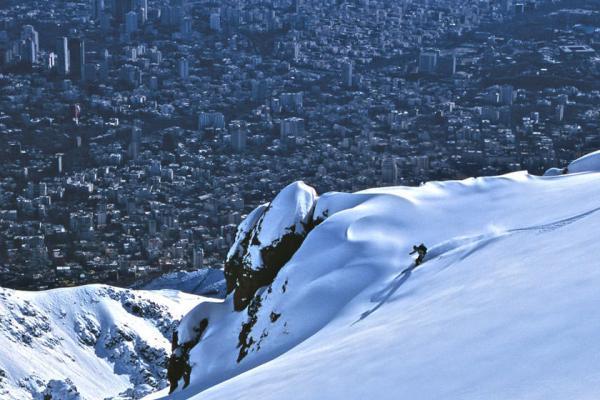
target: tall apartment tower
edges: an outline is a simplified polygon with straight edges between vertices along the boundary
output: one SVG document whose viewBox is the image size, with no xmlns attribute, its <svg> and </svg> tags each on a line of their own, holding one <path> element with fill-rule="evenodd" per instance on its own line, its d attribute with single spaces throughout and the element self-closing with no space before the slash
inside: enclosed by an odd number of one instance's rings
<svg viewBox="0 0 600 400">
<path fill-rule="evenodd" d="M 84 74 L 85 68 L 85 44 L 84 39 L 79 37 L 69 38 L 68 42 L 69 60 L 69 68 L 71 77 L 78 80 L 84 80 L 85 78 Z"/>
<path fill-rule="evenodd" d="M 65 37 L 59 37 L 56 42 L 57 64 L 57 70 L 60 76 L 66 77 L 69 73 L 70 69 L 69 64 L 70 59 L 69 56 L 68 39 Z"/>
<path fill-rule="evenodd" d="M 93 20 L 99 22 L 102 17 L 104 13 L 105 7 L 105 0 L 92 0 L 92 18 Z"/>
<path fill-rule="evenodd" d="M 344 86 L 348 87 L 352 87 L 353 83 L 353 66 L 351 61 L 347 61 L 342 64 L 342 82 Z"/>
<path fill-rule="evenodd" d="M 385 157 L 382 162 L 382 171 L 381 169 L 383 183 L 392 185 L 396 185 L 398 181 L 398 167 L 394 158 L 392 157 Z"/>
</svg>

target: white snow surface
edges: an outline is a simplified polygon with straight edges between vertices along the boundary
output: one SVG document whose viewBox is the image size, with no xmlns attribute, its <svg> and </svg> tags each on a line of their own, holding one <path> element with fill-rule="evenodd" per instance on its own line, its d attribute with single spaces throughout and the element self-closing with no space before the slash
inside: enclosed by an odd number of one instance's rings
<svg viewBox="0 0 600 400">
<path fill-rule="evenodd" d="M 590 172 L 600 172 L 600 149 L 598 151 L 588 154 L 580 158 L 575 160 L 569 164 L 568 169 L 569 173 Z"/>
<path fill-rule="evenodd" d="M 293 226 L 296 232 L 303 232 L 304 228 L 302 223 L 306 223 L 314 203 L 317 197 L 316 191 L 311 187 L 302 182 L 294 182 L 283 189 L 268 206 L 258 223 L 262 225 L 258 239 L 262 244 L 268 244 L 280 238 L 282 232 Z"/>
<path fill-rule="evenodd" d="M 250 215 L 248 227 L 254 231 L 248 249 L 248 256 L 244 259 L 245 264 L 256 270 L 261 269 L 263 264 L 261 249 L 277 244 L 285 234 L 293 232 L 298 233 L 303 233 L 306 225 L 309 221 L 317 197 L 316 190 L 302 182 L 294 182 L 283 189 L 263 211 L 263 206 L 257 207 Z M 242 229 L 238 229 L 237 238 L 241 238 L 245 231 L 245 224 Z M 238 245 L 237 240 L 233 248 L 237 252 Z M 255 223 L 253 219 L 259 216 Z"/>
<path fill-rule="evenodd" d="M 233 312 L 232 295 L 219 303 L 201 304 L 186 315 L 180 326 L 180 343 L 190 338 L 201 317 L 210 321 L 198 345 L 191 350 L 192 372 L 190 387 L 177 390 L 169 399 L 221 400 L 226 399 L 495 399 L 600 399 L 600 240 L 600 173 L 584 173 L 538 178 L 519 171 L 505 176 L 428 183 L 417 188 L 395 187 L 368 190 L 354 194 L 331 193 L 318 198 L 315 217 L 327 211 L 327 219 L 312 230 L 269 288 L 263 289 L 257 319 L 250 334 L 254 340 L 247 356 L 237 364 L 240 326 L 249 319 L 247 311 Z M 430 249 L 425 262 L 414 270 L 410 250 L 421 241 Z M 281 314 L 273 323 L 270 313 Z M 168 395 L 164 390 L 151 398 Z"/>
<path fill-rule="evenodd" d="M 0 399 L 20 399 L 42 398 L 52 394 L 54 399 L 96 399 L 114 397 L 129 390 L 122 398 L 138 398 L 155 389 L 150 383 L 159 388 L 166 386 L 166 379 L 157 377 L 165 372 L 165 365 L 158 364 L 171 352 L 170 336 L 175 322 L 201 301 L 207 299 L 175 291 L 135 291 L 99 285 L 35 292 L 16 291 L 0 287 Z"/>
<path fill-rule="evenodd" d="M 167 289 L 176 290 L 191 294 L 212 297 L 224 297 L 225 293 L 225 282 L 223 270 L 215 268 L 204 268 L 194 271 L 178 271 L 165 274 L 141 286 L 141 288 L 147 290 L 160 290 Z"/>
</svg>

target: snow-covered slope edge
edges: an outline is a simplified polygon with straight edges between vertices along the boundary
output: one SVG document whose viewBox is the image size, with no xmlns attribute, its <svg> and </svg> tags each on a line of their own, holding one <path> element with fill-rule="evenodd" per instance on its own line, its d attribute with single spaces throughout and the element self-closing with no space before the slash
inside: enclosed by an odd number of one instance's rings
<svg viewBox="0 0 600 400">
<path fill-rule="evenodd" d="M 166 369 L 172 332 L 182 315 L 199 302 L 202 298 L 173 291 L 135 291 L 100 285 L 89 285 L 80 287 L 37 292 L 25 292 L 0 288 L 0 399 L 18 399 L 39 398 L 59 400 L 70 398 L 77 399 L 101 399 L 120 395 L 124 398 L 137 398 L 166 386 Z"/>
<path fill-rule="evenodd" d="M 161 290 L 165 289 L 176 290 L 186 293 L 209 297 L 223 298 L 226 292 L 224 275 L 222 269 L 210 268 L 203 268 L 195 271 L 180 271 L 168 273 L 143 284 L 134 286 L 133 289 L 156 290 Z"/>
<path fill-rule="evenodd" d="M 599 398 L 600 376 L 596 370 L 600 344 L 596 339 L 600 328 L 600 259 L 600 173 L 578 170 L 577 174 L 538 178 L 522 172 L 496 177 L 429 183 L 417 188 L 402 187 L 374 189 L 354 194 L 330 193 L 318 198 L 311 214 L 312 226 L 300 245 L 276 275 L 272 283 L 258 290 L 242 312 L 234 311 L 235 290 L 223 303 L 199 305 L 185 317 L 179 329 L 178 352 L 185 355 L 189 385 L 181 380 L 171 399 L 232 399 L 313 399 L 416 398 L 420 399 L 543 398 Z M 425 264 L 415 270 L 409 254 L 413 245 L 423 242 L 430 248 Z"/>
</svg>

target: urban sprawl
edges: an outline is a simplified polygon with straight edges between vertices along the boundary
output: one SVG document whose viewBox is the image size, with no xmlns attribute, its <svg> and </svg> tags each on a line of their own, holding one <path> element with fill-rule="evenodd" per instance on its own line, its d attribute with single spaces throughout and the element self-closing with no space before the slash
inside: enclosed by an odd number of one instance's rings
<svg viewBox="0 0 600 400">
<path fill-rule="evenodd" d="M 46 0 L 3 0 L 0 15 L 0 283 L 11 288 L 36 289 L 96 282 L 130 286 L 166 272 L 221 266 L 241 219 L 254 207 L 269 200 L 289 182 L 302 179 L 320 191 L 355 191 L 375 186 L 418 185 L 424 181 L 499 174 L 524 169 L 540 175 L 549 167 L 563 167 L 573 158 L 600 147 L 600 11 L 596 0 L 543 1 L 403 0 L 220 0 L 104 0 L 82 1 Z"/>
</svg>

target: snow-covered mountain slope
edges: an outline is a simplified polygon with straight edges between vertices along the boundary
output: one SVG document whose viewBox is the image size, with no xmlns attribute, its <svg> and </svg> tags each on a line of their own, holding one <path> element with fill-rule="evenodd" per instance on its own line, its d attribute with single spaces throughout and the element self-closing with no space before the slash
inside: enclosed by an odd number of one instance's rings
<svg viewBox="0 0 600 400">
<path fill-rule="evenodd" d="M 580 171 L 576 174 L 536 177 L 520 172 L 503 176 L 430 183 L 415 188 L 401 187 L 374 189 L 353 194 L 329 193 L 315 200 L 302 243 L 278 271 L 272 283 L 259 289 L 242 312 L 233 310 L 237 283 L 230 285 L 230 295 L 222 302 L 199 305 L 183 318 L 178 331 L 178 346 L 171 358 L 170 378 L 178 384 L 169 399 L 348 399 L 595 399 L 600 397 L 600 340 L 600 173 Z M 420 242 L 430 248 L 424 263 L 416 269 L 409 253 Z M 260 236 L 256 221 L 241 236 Z M 287 200 L 290 210 L 297 210 L 298 197 Z M 280 219 L 290 222 L 289 215 L 283 206 Z M 243 258 L 249 253 L 247 248 L 234 250 Z M 150 397 L 168 396 L 168 389 Z"/>
<path fill-rule="evenodd" d="M 158 290 L 169 289 L 176 290 L 191 294 L 212 297 L 224 297 L 226 289 L 224 274 L 222 269 L 208 268 L 204 268 L 196 271 L 182 271 L 169 273 L 156 278 L 140 287 L 140 289 L 149 290 Z"/>
<path fill-rule="evenodd" d="M 171 348 L 172 331 L 182 316 L 204 298 L 173 291 L 135 291 L 100 285 L 36 292 L 26 292 L 0 288 L 0 399 L 103 399 L 108 397 L 137 398 L 166 386 L 166 367 Z"/>
</svg>

